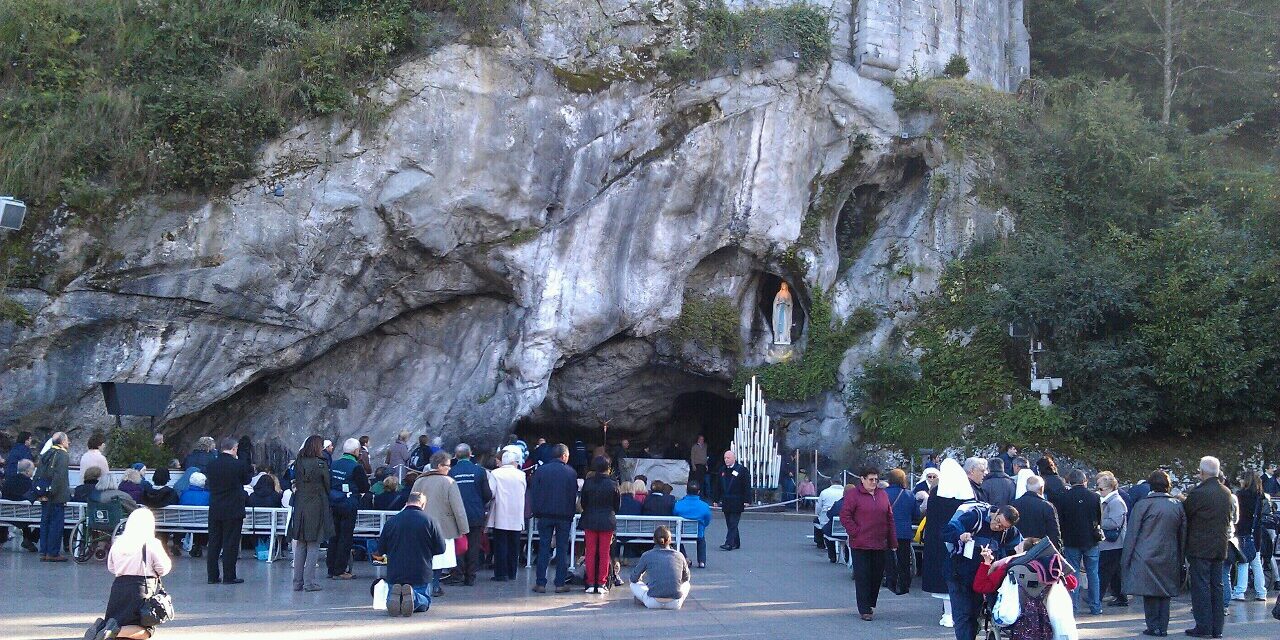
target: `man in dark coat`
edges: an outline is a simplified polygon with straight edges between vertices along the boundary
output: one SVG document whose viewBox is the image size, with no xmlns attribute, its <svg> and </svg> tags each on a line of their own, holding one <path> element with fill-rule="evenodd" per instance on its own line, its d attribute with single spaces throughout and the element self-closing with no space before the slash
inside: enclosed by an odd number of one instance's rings
<svg viewBox="0 0 1280 640">
<path fill-rule="evenodd" d="M 329 541 L 326 558 L 328 577 L 332 579 L 350 579 L 355 577 L 350 570 L 352 539 L 361 495 L 371 490 L 368 477 L 357 458 L 360 446 L 358 439 L 350 438 L 343 443 L 344 454 L 332 463 L 330 470 L 329 496 L 335 534 Z"/>
<path fill-rule="evenodd" d="M 720 499 L 718 503 L 725 515 L 727 530 L 725 543 L 719 548 L 726 551 L 739 549 L 741 545 L 739 531 L 739 524 L 746 505 L 751 500 L 751 483 L 750 474 L 746 467 L 737 462 L 735 452 L 729 450 L 724 453 L 724 465 L 719 474 Z"/>
<path fill-rule="evenodd" d="M 1098 546 L 1103 538 L 1101 530 L 1102 508 L 1100 497 L 1086 487 L 1087 478 L 1083 471 L 1075 468 L 1068 476 L 1071 487 L 1055 506 L 1059 509 L 1065 558 L 1078 572 L 1084 570 L 1088 577 L 1086 599 L 1091 615 L 1101 614 L 1101 580 L 1099 570 L 1100 551 Z M 1078 600 L 1080 588 L 1073 595 Z"/>
<path fill-rule="evenodd" d="M 1016 487 L 1014 480 L 1005 472 L 1005 464 L 1001 457 L 990 459 L 987 475 L 982 482 L 981 486 L 987 502 L 992 505 L 998 507 L 1012 504 L 1015 495 Z"/>
<path fill-rule="evenodd" d="M 556 456 L 551 462 L 540 465 L 534 473 L 530 483 L 529 498 L 532 516 L 537 519 L 539 542 L 536 570 L 536 583 L 532 590 L 538 593 L 546 593 L 547 575 L 553 543 L 556 555 L 555 592 L 566 593 L 571 589 L 567 584 L 570 551 L 572 519 L 575 514 L 578 489 L 576 473 L 567 464 L 569 457 L 569 448 L 562 444 L 556 444 L 551 451 Z"/>
<path fill-rule="evenodd" d="M 244 486 L 250 482 L 252 475 L 250 467 L 237 457 L 239 442 L 234 437 L 223 438 L 220 453 L 209 463 L 204 471 L 209 498 L 208 520 L 209 524 L 206 565 L 209 584 L 238 584 L 245 581 L 236 576 L 236 563 L 240 547 L 240 539 L 247 500 Z M 219 577 L 219 561 L 221 561 L 222 575 Z"/>
<path fill-rule="evenodd" d="M 1043 496 L 1044 488 L 1042 479 L 1038 476 L 1029 476 L 1026 482 L 1026 492 L 1011 503 L 1021 515 L 1017 527 L 1024 537 L 1047 538 L 1060 550 L 1064 547 L 1057 508 Z"/>
<path fill-rule="evenodd" d="M 998 455 L 995 459 L 1001 460 L 1002 471 L 1017 473 L 1013 471 L 1015 458 L 1016 460 L 1019 455 L 1018 447 L 1012 443 L 1008 443 L 1005 447 L 1004 452 Z M 996 467 L 992 466 L 990 471 L 994 472 Z"/>
<path fill-rule="evenodd" d="M 454 480 L 462 499 L 466 511 L 469 527 L 467 538 L 468 547 L 461 564 L 463 581 L 466 586 L 474 585 L 480 561 L 483 533 L 486 521 L 487 507 L 494 498 L 485 469 L 471 461 L 472 451 L 468 444 L 462 443 L 455 448 L 456 463 L 450 468 L 449 476 Z"/>
<path fill-rule="evenodd" d="M 48 450 L 41 453 L 32 484 L 38 484 L 45 480 L 49 483 L 47 495 L 41 500 L 41 521 L 38 547 L 41 561 L 64 562 L 68 559 L 62 555 L 62 538 L 65 525 L 65 509 L 71 493 L 68 473 L 69 457 L 69 437 L 63 432 L 55 432 L 51 438 L 52 444 Z"/>
<path fill-rule="evenodd" d="M 445 541 L 435 524 L 423 510 L 426 500 L 422 493 L 413 492 L 409 494 L 406 506 L 400 513 L 387 520 L 379 537 L 379 548 L 385 551 L 387 558 L 387 581 L 391 586 L 388 595 L 388 614 L 393 615 L 408 616 L 413 613 L 428 611 L 431 601 L 432 557 L 445 552 Z"/>
<path fill-rule="evenodd" d="M 1222 637 L 1224 621 L 1223 562 L 1227 560 L 1230 529 L 1237 520 L 1231 491 L 1220 480 L 1220 462 L 1215 457 L 1207 456 L 1201 459 L 1199 468 L 1202 481 L 1194 488 L 1188 491 L 1183 505 L 1187 518 L 1186 554 L 1189 567 L 1190 589 L 1195 627 L 1184 632 L 1190 637 Z"/>
</svg>

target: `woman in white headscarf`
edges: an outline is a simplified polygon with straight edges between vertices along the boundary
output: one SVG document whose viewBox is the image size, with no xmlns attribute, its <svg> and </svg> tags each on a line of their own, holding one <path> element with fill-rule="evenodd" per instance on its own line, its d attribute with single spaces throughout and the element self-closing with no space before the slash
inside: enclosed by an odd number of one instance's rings
<svg viewBox="0 0 1280 640">
<path fill-rule="evenodd" d="M 129 515 L 123 533 L 113 541 L 107 560 L 107 569 L 116 576 L 112 584 L 105 614 L 84 635 L 85 640 L 105 640 L 113 638 L 144 640 L 152 636 L 155 628 L 141 626 L 140 609 L 144 599 L 156 590 L 159 577 L 168 574 L 172 566 L 163 543 L 156 538 L 154 514 L 143 506 Z"/>
<path fill-rule="evenodd" d="M 938 624 L 952 628 L 953 623 L 946 579 L 948 564 L 948 553 L 942 538 L 942 530 L 962 503 L 975 497 L 969 480 L 960 464 L 955 459 L 947 458 L 940 464 L 938 484 L 931 489 L 926 504 L 923 558 L 922 585 L 925 591 L 944 601 L 944 613 Z"/>
<path fill-rule="evenodd" d="M 1016 486 L 1015 495 L 1015 499 L 1019 498 L 1028 491 L 1026 485 L 1028 478 L 1035 474 L 1032 470 L 1024 468 L 1019 471 L 1015 479 Z"/>
</svg>

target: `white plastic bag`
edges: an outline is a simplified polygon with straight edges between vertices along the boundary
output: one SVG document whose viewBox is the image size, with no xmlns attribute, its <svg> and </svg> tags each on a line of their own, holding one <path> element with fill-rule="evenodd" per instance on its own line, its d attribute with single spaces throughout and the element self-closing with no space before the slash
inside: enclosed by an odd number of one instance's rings
<svg viewBox="0 0 1280 640">
<path fill-rule="evenodd" d="M 375 610 L 386 610 L 389 593 L 389 587 L 385 580 L 380 579 L 373 585 L 372 605 Z"/>
<path fill-rule="evenodd" d="M 447 539 L 445 542 L 445 548 L 444 552 L 432 557 L 431 567 L 433 570 L 440 569 L 451 569 L 457 567 L 457 560 L 454 539 Z"/>
<path fill-rule="evenodd" d="M 993 622 L 999 626 L 1006 627 L 1015 623 L 1020 616 L 1020 599 L 1018 585 L 1010 573 L 1002 583 L 997 593 L 996 601 L 993 610 Z"/>
<path fill-rule="evenodd" d="M 1054 634 L 1054 640 L 1079 640 L 1079 636 L 1075 621 L 1070 593 L 1063 584 L 1059 582 L 1050 586 L 1045 602 L 1046 609 Z"/>
</svg>

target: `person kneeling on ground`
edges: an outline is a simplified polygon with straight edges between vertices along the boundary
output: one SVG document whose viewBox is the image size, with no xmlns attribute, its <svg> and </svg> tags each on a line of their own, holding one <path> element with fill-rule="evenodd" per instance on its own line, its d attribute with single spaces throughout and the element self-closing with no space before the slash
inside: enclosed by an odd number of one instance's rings
<svg viewBox="0 0 1280 640">
<path fill-rule="evenodd" d="M 653 534 L 655 547 L 643 554 L 630 574 L 631 588 L 636 600 L 648 608 L 677 610 L 681 608 L 691 588 L 690 579 L 691 575 L 687 559 L 681 554 L 670 547 L 672 537 L 670 531 L 664 526 L 659 526 Z M 647 577 L 647 583 L 641 580 Z"/>
<path fill-rule="evenodd" d="M 154 634 L 154 627 L 146 626 L 142 616 L 142 609 L 145 599 L 154 594 L 159 585 L 159 578 L 168 574 L 172 566 L 163 544 L 155 535 L 155 520 L 152 512 L 144 506 L 131 513 L 125 522 L 125 529 L 113 542 L 107 558 L 107 568 L 115 577 L 110 589 L 106 612 L 85 633 L 84 640 L 108 640 L 116 638 L 139 640 L 146 640 Z"/>
<path fill-rule="evenodd" d="M 386 522 L 379 538 L 379 547 L 387 556 L 387 581 L 391 586 L 388 596 L 387 609 L 390 616 L 409 616 L 413 613 L 427 611 L 432 603 L 430 594 L 432 571 L 431 562 L 433 557 L 445 551 L 444 539 L 436 525 L 423 510 L 427 500 L 422 493 L 414 492 L 409 495 L 405 508 Z"/>
</svg>

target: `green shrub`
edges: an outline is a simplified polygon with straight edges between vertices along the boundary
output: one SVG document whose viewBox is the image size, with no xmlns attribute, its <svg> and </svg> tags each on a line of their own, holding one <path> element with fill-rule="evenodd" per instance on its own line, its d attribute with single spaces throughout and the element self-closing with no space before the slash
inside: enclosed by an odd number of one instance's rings
<svg viewBox="0 0 1280 640">
<path fill-rule="evenodd" d="M 129 467 L 137 462 L 141 462 L 151 469 L 167 467 L 175 456 L 167 447 L 155 445 L 153 432 L 148 427 L 128 427 L 112 430 L 108 437 L 106 451 L 106 455 L 111 466 L 117 468 Z"/>
<path fill-rule="evenodd" d="M 668 331 L 675 340 L 689 340 L 705 346 L 718 348 L 728 353 L 736 353 L 740 350 L 741 342 L 739 330 L 740 314 L 730 298 L 722 296 L 702 296 L 686 294 L 681 314 Z"/>
<path fill-rule="evenodd" d="M 738 12 L 728 8 L 722 0 L 705 0 L 692 8 L 689 23 L 695 34 L 696 41 L 692 48 L 676 47 L 662 58 L 663 67 L 670 75 L 681 78 L 703 76 L 730 69 L 741 69 L 784 58 L 796 59 L 802 69 L 810 70 L 830 59 L 831 52 L 829 18 L 824 10 L 802 1 L 780 6 L 748 7 Z"/>
<path fill-rule="evenodd" d="M 949 59 L 943 70 L 943 74 L 948 77 L 958 79 L 962 79 L 969 73 L 971 69 L 966 57 L 959 54 L 953 54 Z"/>
<path fill-rule="evenodd" d="M 19 326 L 26 326 L 30 324 L 31 320 L 31 315 L 21 304 L 4 295 L 0 291 L 0 322 L 11 322 Z"/>
</svg>

